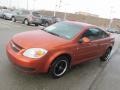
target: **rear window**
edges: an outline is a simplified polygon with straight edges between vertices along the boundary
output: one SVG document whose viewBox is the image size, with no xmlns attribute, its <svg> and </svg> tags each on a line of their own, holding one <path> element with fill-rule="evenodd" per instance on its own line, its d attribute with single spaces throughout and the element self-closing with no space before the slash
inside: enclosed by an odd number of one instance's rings
<svg viewBox="0 0 120 90">
<path fill-rule="evenodd" d="M 40 17 L 40 12 L 32 12 L 33 16 Z"/>
<path fill-rule="evenodd" d="M 21 13 L 26 15 L 31 13 L 28 11 L 21 11 L 23 12 Z"/>
<path fill-rule="evenodd" d="M 8 10 L 3 11 L 6 13 L 10 13 L 12 11 Z"/>
</svg>

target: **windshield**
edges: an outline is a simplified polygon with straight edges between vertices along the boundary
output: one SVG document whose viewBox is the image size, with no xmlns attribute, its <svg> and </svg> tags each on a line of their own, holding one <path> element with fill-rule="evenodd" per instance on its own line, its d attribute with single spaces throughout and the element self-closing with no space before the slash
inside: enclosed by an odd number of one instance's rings
<svg viewBox="0 0 120 90">
<path fill-rule="evenodd" d="M 46 28 L 45 27 L 45 31 L 46 31 L 54 35 L 62 37 L 69 39 L 71 39 L 82 30 L 82 25 L 79 25 L 67 22 L 61 22 L 57 23 Z"/>
<path fill-rule="evenodd" d="M 10 13 L 12 11 L 8 10 L 3 11 L 6 13 Z"/>
</svg>

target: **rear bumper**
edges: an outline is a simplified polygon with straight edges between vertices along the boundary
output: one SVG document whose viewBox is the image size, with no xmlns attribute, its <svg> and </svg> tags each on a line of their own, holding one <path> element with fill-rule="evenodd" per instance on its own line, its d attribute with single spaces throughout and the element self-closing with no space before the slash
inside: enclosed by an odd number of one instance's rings
<svg viewBox="0 0 120 90">
<path fill-rule="evenodd" d="M 30 23 L 35 24 L 41 25 L 40 24 L 42 23 L 40 22 L 33 21 Z"/>
<path fill-rule="evenodd" d="M 39 25 L 43 22 L 40 20 L 35 19 L 37 20 L 32 20 L 30 21 L 29 19 L 29 23 L 32 24 L 37 24 Z"/>
<path fill-rule="evenodd" d="M 30 73 L 47 73 L 48 71 L 48 65 L 46 69 L 46 65 L 45 65 L 47 60 L 43 60 L 46 58 L 43 59 L 35 60 L 25 57 L 19 53 L 14 52 L 11 47 L 10 44 L 8 44 L 6 50 L 9 60 L 12 62 L 17 69 L 23 72 Z"/>
</svg>

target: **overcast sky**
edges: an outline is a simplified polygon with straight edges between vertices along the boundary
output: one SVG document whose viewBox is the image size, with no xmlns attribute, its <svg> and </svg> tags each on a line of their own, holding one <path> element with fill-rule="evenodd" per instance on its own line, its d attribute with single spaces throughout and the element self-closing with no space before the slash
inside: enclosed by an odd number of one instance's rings
<svg viewBox="0 0 120 90">
<path fill-rule="evenodd" d="M 86 12 L 88 12 L 99 15 L 102 17 L 109 18 L 111 17 L 120 18 L 120 0 L 62 0 L 62 7 L 58 10 L 60 11 L 75 12 L 81 11 Z M 56 1 L 57 1 L 57 3 L 61 0 L 28 0 L 29 4 L 29 6 L 28 4 L 29 9 L 33 9 L 37 10 L 40 9 L 53 10 L 55 9 L 55 5 Z M 27 0 L 0 0 L 0 5 L 5 6 L 12 6 L 12 7 L 14 6 L 18 8 L 27 8 Z M 33 2 L 35 1 L 35 3 Z"/>
</svg>

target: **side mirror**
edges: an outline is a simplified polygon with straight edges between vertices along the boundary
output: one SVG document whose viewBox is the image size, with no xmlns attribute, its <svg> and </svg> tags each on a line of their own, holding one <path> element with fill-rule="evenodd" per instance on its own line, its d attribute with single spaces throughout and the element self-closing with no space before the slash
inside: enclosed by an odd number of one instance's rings
<svg viewBox="0 0 120 90">
<path fill-rule="evenodd" d="M 84 37 L 78 41 L 81 43 L 89 43 L 91 40 L 89 38 L 85 37 Z"/>
</svg>

